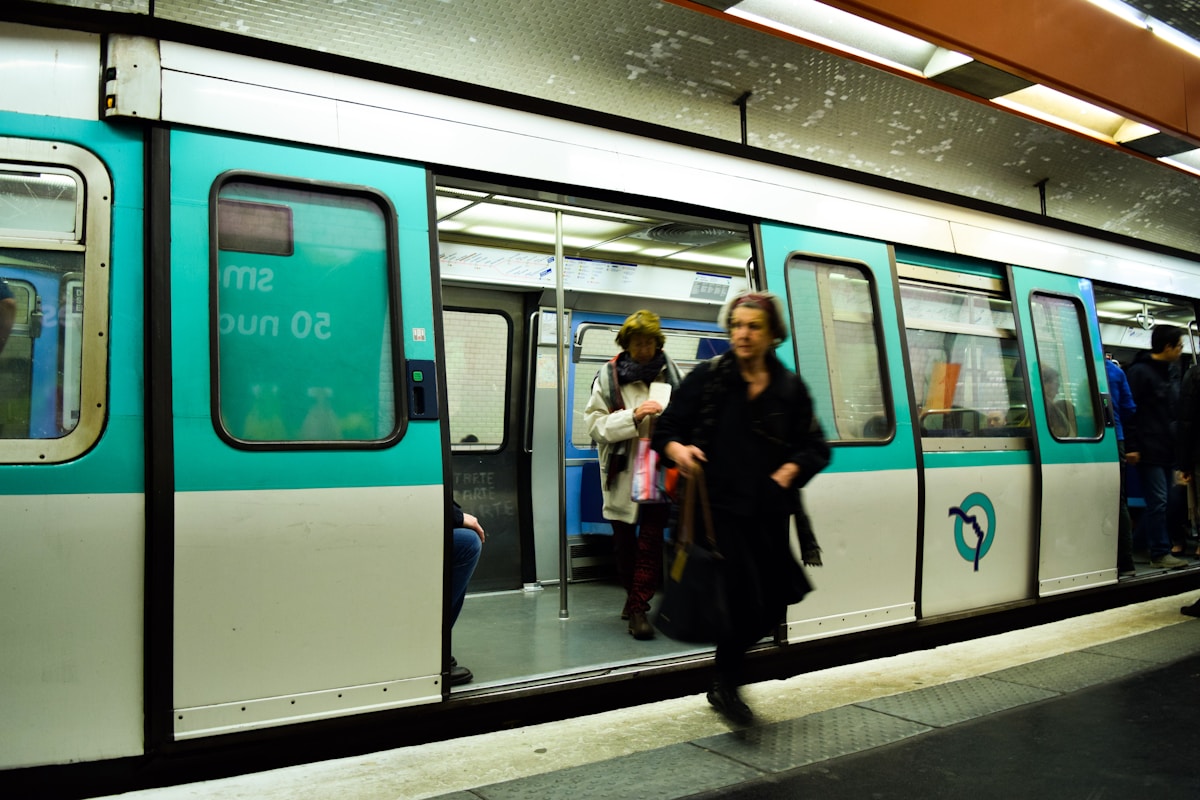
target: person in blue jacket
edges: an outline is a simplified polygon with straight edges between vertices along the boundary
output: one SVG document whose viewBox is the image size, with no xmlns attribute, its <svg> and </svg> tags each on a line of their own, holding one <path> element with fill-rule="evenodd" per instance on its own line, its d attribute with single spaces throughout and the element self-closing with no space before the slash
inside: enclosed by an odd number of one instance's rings
<svg viewBox="0 0 1200 800">
<path fill-rule="evenodd" d="M 1137 453 L 1130 454 L 1126 452 L 1123 418 L 1130 418 L 1137 412 L 1125 373 L 1111 355 L 1107 355 L 1105 361 L 1106 376 L 1113 410 L 1114 430 L 1116 435 L 1120 470 L 1120 493 L 1118 527 L 1117 560 L 1118 576 L 1127 577 L 1135 574 L 1135 568 L 1132 556 L 1132 522 L 1128 508 L 1125 477 L 1126 464 L 1137 464 Z"/>
</svg>

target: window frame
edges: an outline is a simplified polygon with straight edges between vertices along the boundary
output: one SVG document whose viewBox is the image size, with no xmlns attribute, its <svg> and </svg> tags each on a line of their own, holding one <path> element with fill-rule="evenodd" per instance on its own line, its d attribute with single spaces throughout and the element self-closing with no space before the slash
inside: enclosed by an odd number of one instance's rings
<svg viewBox="0 0 1200 800">
<path fill-rule="evenodd" d="M 833 418 L 821 421 L 828 443 L 835 446 L 868 447 L 887 446 L 895 440 L 897 433 L 896 413 L 888 360 L 886 339 L 882 321 L 878 284 L 874 272 L 866 262 L 857 259 L 841 258 L 808 252 L 796 251 L 789 254 L 784 263 L 784 275 L 787 294 L 786 301 L 791 351 L 798 373 L 803 379 L 805 372 L 798 346 L 794 298 L 798 290 L 793 284 L 793 263 L 798 261 L 830 268 L 853 269 L 859 272 L 867 284 L 872 317 L 871 326 L 874 338 L 880 388 L 880 397 L 887 426 L 882 437 L 841 438 L 837 420 L 836 404 L 831 379 L 830 399 L 835 407 L 831 409 Z M 820 322 L 823 329 L 834 321 L 832 316 L 827 319 L 823 313 Z M 829 375 L 829 350 L 825 348 L 825 370 Z M 814 414 L 818 410 L 814 402 Z"/>
<path fill-rule="evenodd" d="M 6 230 L 0 234 L 0 246 L 20 249 L 75 253 L 83 254 L 83 310 L 81 325 L 79 420 L 73 429 L 56 438 L 0 439 L 0 464 L 59 464 L 75 460 L 93 448 L 103 434 L 108 418 L 110 339 L 112 208 L 112 180 L 104 163 L 91 151 L 67 142 L 0 137 L 0 160 L 12 169 L 64 174 L 74 172 L 81 186 L 76 199 L 77 236 L 66 239 L 50 236 L 37 236 L 36 232 Z M 76 269 L 62 273 L 61 291 L 69 275 L 79 274 Z M 61 352 L 57 357 L 62 369 Z"/>
<path fill-rule="evenodd" d="M 1042 396 L 1042 412 L 1046 420 L 1046 430 L 1056 442 L 1066 445 L 1097 442 L 1105 438 L 1106 428 L 1104 406 L 1100 396 L 1098 376 L 1094 358 L 1089 357 L 1094 348 L 1088 323 L 1089 317 L 1087 309 L 1079 297 L 1063 293 L 1044 290 L 1034 290 L 1029 293 L 1029 323 L 1034 339 L 1034 353 L 1037 359 L 1039 373 L 1037 377 L 1039 392 Z M 1044 366 L 1042 358 L 1041 343 L 1034 307 L 1038 299 L 1043 297 L 1068 302 L 1076 312 L 1075 321 L 1079 327 L 1082 354 L 1090 389 L 1088 398 L 1091 403 L 1096 432 L 1093 436 L 1060 437 L 1050 429 L 1046 395 L 1041 372 Z M 1028 375 L 1027 381 L 1032 383 L 1033 377 Z"/>
</svg>

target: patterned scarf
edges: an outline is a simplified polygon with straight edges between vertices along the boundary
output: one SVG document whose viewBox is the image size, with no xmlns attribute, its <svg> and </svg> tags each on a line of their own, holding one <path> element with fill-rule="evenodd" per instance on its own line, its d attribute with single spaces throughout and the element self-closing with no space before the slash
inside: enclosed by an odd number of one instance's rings
<svg viewBox="0 0 1200 800">
<path fill-rule="evenodd" d="M 666 357 L 663 351 L 659 350 L 651 360 L 644 364 L 639 364 L 626 352 L 621 352 L 616 363 L 618 384 L 623 385 L 639 381 L 649 384 L 654 381 L 665 365 Z"/>
</svg>

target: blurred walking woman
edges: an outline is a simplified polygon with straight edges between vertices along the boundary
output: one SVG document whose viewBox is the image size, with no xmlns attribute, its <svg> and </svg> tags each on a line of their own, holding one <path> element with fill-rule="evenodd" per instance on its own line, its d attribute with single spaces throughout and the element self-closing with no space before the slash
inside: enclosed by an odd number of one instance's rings
<svg viewBox="0 0 1200 800">
<path fill-rule="evenodd" d="M 632 471 L 631 465 L 638 438 L 648 435 L 652 423 L 664 409 L 661 402 L 650 399 L 652 382 L 665 382 L 674 390 L 681 382 L 676 366 L 662 349 L 666 341 L 657 315 L 647 310 L 638 310 L 625 320 L 615 340 L 623 351 L 599 370 L 584 414 L 589 435 L 598 444 L 604 517 L 612 523 L 617 554 L 617 567 L 627 595 L 621 618 L 629 620 L 629 632 L 637 639 L 651 639 L 655 632 L 647 617 L 650 601 L 662 577 L 663 533 L 669 511 L 667 504 L 638 504 L 631 501 Z"/>
<path fill-rule="evenodd" d="M 769 633 L 783 620 L 787 605 L 798 602 L 810 588 L 802 570 L 792 556 L 789 543 L 789 520 L 795 513 L 805 564 L 820 565 L 820 555 L 800 502 L 799 489 L 830 462 L 830 451 L 814 415 L 809 391 L 799 377 L 782 364 L 773 351 L 789 335 L 779 298 L 767 292 L 742 292 L 725 303 L 718 321 L 730 334 L 730 350 L 719 359 L 702 363 L 688 375 L 655 428 L 653 446 L 676 464 L 685 478 L 701 461 L 711 503 L 717 546 L 724 557 L 732 632 L 716 643 L 716 679 L 707 699 L 725 718 L 742 725 L 752 721 L 753 713 L 740 696 L 746 650 Z"/>
</svg>

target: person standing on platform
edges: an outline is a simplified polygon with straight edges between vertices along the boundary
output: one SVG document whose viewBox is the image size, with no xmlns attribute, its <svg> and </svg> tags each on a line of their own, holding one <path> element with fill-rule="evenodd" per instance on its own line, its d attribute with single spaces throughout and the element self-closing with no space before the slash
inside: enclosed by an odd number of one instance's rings
<svg viewBox="0 0 1200 800">
<path fill-rule="evenodd" d="M 620 618 L 628 620 L 628 632 L 637 640 L 653 639 L 654 629 L 647 618 L 651 600 L 662 579 L 663 535 L 668 519 L 669 504 L 638 504 L 631 500 L 633 455 L 639 438 L 647 436 L 670 393 L 681 384 L 677 367 L 663 349 L 666 341 L 658 315 L 645 309 L 634 312 L 624 321 L 615 339 L 622 351 L 598 370 L 584 415 L 588 433 L 598 446 L 604 518 L 612 524 L 618 571 L 627 595 Z"/>
<path fill-rule="evenodd" d="M 1117 442 L 1120 476 L 1117 558 L 1118 577 L 1132 577 L 1136 572 L 1132 554 L 1132 522 L 1128 508 L 1125 476 L 1126 464 L 1137 465 L 1139 454 L 1127 452 L 1125 445 L 1125 436 L 1122 420 L 1131 418 L 1137 409 L 1125 374 L 1118 363 L 1107 355 L 1105 361 L 1106 377 L 1113 410 L 1114 428 Z"/>
<path fill-rule="evenodd" d="M 658 423 L 653 438 L 653 447 L 677 465 L 683 478 L 691 476 L 700 461 L 710 500 L 717 548 L 723 556 L 731 631 L 716 642 L 716 679 L 706 699 L 728 720 L 739 726 L 753 722 L 753 713 L 740 696 L 746 652 L 754 643 L 770 633 L 783 621 L 787 606 L 800 601 L 811 587 L 790 549 L 790 519 L 795 515 L 804 563 L 819 567 L 820 554 L 801 504 L 800 489 L 829 464 L 831 452 L 813 412 L 811 397 L 803 381 L 779 361 L 774 349 L 789 336 L 782 305 L 775 295 L 764 292 L 742 292 L 728 300 L 717 321 L 729 332 L 731 349 L 719 358 L 704 362 L 689 374 Z"/>
<path fill-rule="evenodd" d="M 1168 500 L 1173 482 L 1176 451 L 1175 433 L 1179 393 L 1179 362 L 1183 349 L 1183 329 L 1173 325 L 1158 325 L 1151 331 L 1151 353 L 1140 352 L 1126 372 L 1136 411 L 1129 419 L 1122 419 L 1127 453 L 1135 453 L 1146 507 L 1140 523 L 1149 549 L 1152 567 L 1159 569 L 1177 569 L 1187 566 L 1188 562 L 1171 554 L 1171 539 L 1168 529 Z"/>
<path fill-rule="evenodd" d="M 453 505 L 452 553 L 450 626 L 452 628 L 460 613 L 464 603 L 467 587 L 479 560 L 486 535 L 484 530 L 476 517 L 463 511 L 456 501 Z M 456 658 L 451 656 L 450 685 L 460 685 L 470 682 L 473 678 L 472 672 L 467 668 L 458 664 Z"/>
</svg>

